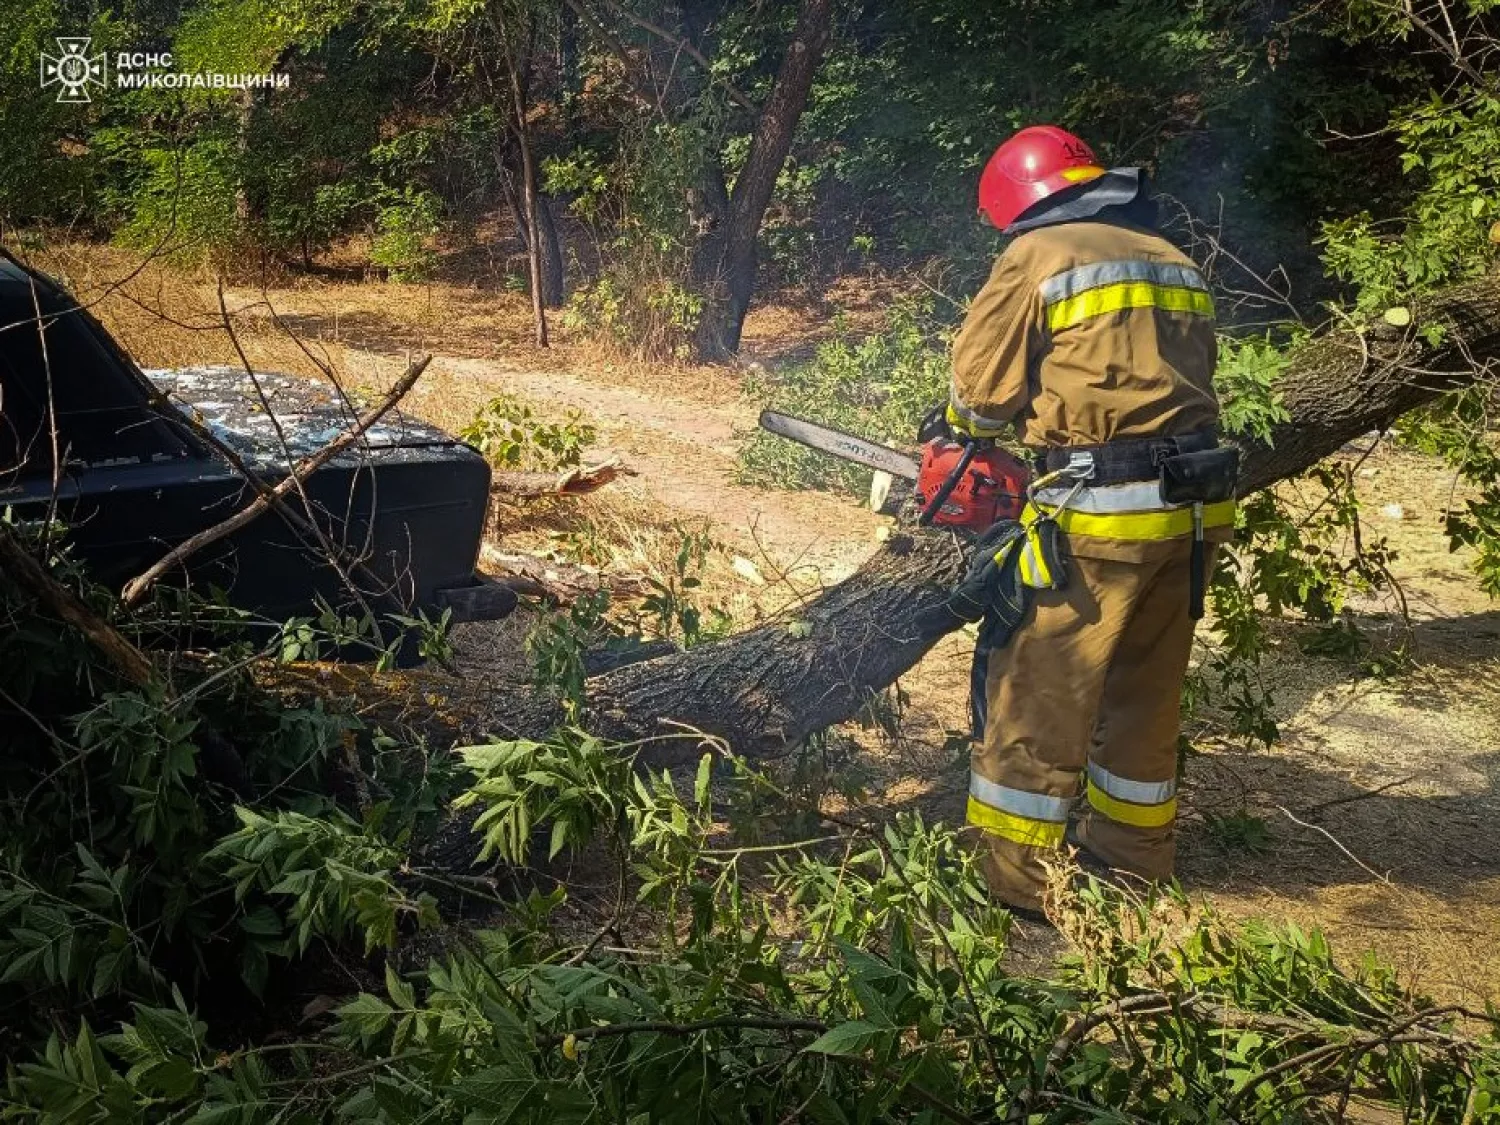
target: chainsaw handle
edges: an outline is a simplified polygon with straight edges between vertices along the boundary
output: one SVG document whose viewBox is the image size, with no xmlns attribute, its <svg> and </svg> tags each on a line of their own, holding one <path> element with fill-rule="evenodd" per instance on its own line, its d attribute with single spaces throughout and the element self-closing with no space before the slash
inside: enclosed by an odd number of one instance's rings
<svg viewBox="0 0 1500 1125">
<path fill-rule="evenodd" d="M 977 452 L 977 443 L 970 441 L 964 443 L 964 450 L 954 468 L 925 507 L 918 520 L 918 525 L 923 527 L 930 526 L 939 511 L 962 479 Z"/>
</svg>

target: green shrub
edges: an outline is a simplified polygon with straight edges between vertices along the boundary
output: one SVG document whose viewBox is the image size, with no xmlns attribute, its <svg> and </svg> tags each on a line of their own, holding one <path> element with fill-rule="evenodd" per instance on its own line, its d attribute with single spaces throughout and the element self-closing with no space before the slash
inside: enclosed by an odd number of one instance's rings
<svg viewBox="0 0 1500 1125">
<path fill-rule="evenodd" d="M 857 340 L 842 325 L 831 340 L 819 345 L 814 359 L 746 382 L 746 392 L 760 404 L 902 448 L 914 447 L 917 425 L 928 409 L 947 400 L 949 378 L 946 333 L 932 322 L 930 306 L 922 303 L 899 303 L 893 307 L 885 331 Z M 835 488 L 860 494 L 867 490 L 871 471 L 757 429 L 741 449 L 738 477 L 742 482 L 788 488 Z"/>
<path fill-rule="evenodd" d="M 388 278 L 395 282 L 415 282 L 431 277 L 438 260 L 431 243 L 441 229 L 441 201 L 432 192 L 408 186 L 391 201 L 379 207 L 376 218 L 376 234 L 370 249 L 370 259 L 373 264 L 386 270 Z"/>
<path fill-rule="evenodd" d="M 459 437 L 473 445 L 496 469 L 522 469 L 549 471 L 580 465 L 583 451 L 598 438 L 594 427 L 582 421 L 579 411 L 569 411 L 562 422 L 541 421 L 531 406 L 517 396 L 503 394 L 493 398 L 480 409 L 473 420 L 459 431 Z"/>
<path fill-rule="evenodd" d="M 191 258 L 227 260 L 248 233 L 239 216 L 238 195 L 241 186 L 238 155 L 231 141 L 211 136 L 180 148 L 146 147 L 140 154 L 146 169 L 141 182 L 128 200 L 129 218 L 117 236 L 123 244 L 142 251 L 169 250 Z"/>
</svg>

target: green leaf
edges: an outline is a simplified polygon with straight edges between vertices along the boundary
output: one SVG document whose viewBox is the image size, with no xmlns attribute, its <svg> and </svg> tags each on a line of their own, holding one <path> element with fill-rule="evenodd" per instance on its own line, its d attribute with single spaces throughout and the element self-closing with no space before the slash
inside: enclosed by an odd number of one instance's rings
<svg viewBox="0 0 1500 1125">
<path fill-rule="evenodd" d="M 245 932 L 252 935 L 272 937 L 279 937 L 283 931 L 282 920 L 275 910 L 267 905 L 261 904 L 240 918 L 240 928 Z"/>
<path fill-rule="evenodd" d="M 180 1100 L 188 1097 L 198 1089 L 198 1075 L 193 1065 L 185 1059 L 173 1058 L 151 1065 L 135 1075 L 137 1084 L 143 1091 L 157 1094 L 169 1100 Z"/>
<path fill-rule="evenodd" d="M 462 1106 L 474 1110 L 465 1120 L 467 1125 L 509 1125 L 523 1110 L 538 1107 L 543 1099 L 539 1096 L 546 1087 L 536 1077 L 525 1072 L 499 1067 L 479 1071 L 460 1080 L 453 1092 Z"/>
<path fill-rule="evenodd" d="M 385 981 L 388 994 L 398 1009 L 410 1011 L 416 1007 L 416 1001 L 413 987 L 399 976 L 391 964 L 387 963 L 385 967 Z"/>
<path fill-rule="evenodd" d="M 389 1026 L 394 1014 L 390 1006 L 379 998 L 368 993 L 362 993 L 354 999 L 338 1009 L 338 1015 L 346 1031 L 356 1035 L 363 1041 L 368 1042 L 379 1036 Z"/>
<path fill-rule="evenodd" d="M 837 1056 L 858 1057 L 863 1055 L 879 1038 L 886 1030 L 866 1021 L 856 1019 L 831 1028 L 806 1048 L 808 1052 Z"/>
</svg>

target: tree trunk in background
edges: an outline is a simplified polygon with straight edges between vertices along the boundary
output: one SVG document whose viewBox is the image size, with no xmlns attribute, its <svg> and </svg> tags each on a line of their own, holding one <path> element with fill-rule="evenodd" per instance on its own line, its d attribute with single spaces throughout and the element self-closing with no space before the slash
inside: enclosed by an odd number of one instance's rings
<svg viewBox="0 0 1500 1125">
<path fill-rule="evenodd" d="M 543 302 L 546 308 L 560 308 L 565 302 L 565 278 L 561 242 L 553 216 L 550 198 L 539 191 L 535 195 L 541 235 Z M 502 188 L 512 213 L 518 239 L 528 251 L 528 273 L 530 264 L 529 254 L 532 243 L 531 226 L 527 219 L 523 190 L 516 183 L 524 174 L 518 169 L 513 169 L 506 154 L 502 153 L 496 158 L 500 165 Z"/>
<path fill-rule="evenodd" d="M 561 244 L 550 198 L 539 191 L 535 195 L 542 264 L 542 292 L 544 305 L 550 309 L 562 308 L 565 300 L 564 268 Z"/>
<path fill-rule="evenodd" d="M 542 242 L 538 214 L 538 194 L 535 181 L 535 169 L 519 79 L 512 73 L 515 84 L 516 133 L 521 163 L 521 193 L 526 226 L 525 233 L 529 272 L 529 285 L 535 324 L 535 340 L 538 346 L 545 348 L 549 346 L 549 339 L 544 288 L 544 274 Z"/>
<path fill-rule="evenodd" d="M 737 353 L 744 321 L 754 288 L 760 227 L 831 35 L 833 0 L 803 0 L 797 23 L 769 97 L 758 119 L 747 158 L 730 194 L 728 222 L 710 233 L 699 246 L 694 272 L 704 303 L 695 342 L 699 356 L 706 359 L 722 359 Z"/>
<path fill-rule="evenodd" d="M 928 652 L 937 639 L 924 631 L 924 612 L 939 604 L 963 567 L 962 553 L 950 534 L 930 531 L 895 536 L 848 579 L 796 609 L 794 614 L 711 644 L 623 667 L 586 680 L 586 728 L 623 743 L 680 734 L 685 726 L 722 738 L 747 757 L 773 755 L 830 724 L 851 719 L 872 694 L 884 690 Z M 1276 428 L 1273 445 L 1245 443 L 1240 492 L 1251 492 L 1303 471 L 1360 435 L 1386 427 L 1402 414 L 1475 379 L 1476 369 L 1500 359 L 1500 288 L 1490 278 L 1449 289 L 1417 311 L 1416 324 L 1445 323 L 1449 329 L 1441 347 L 1425 347 L 1417 337 L 1387 342 L 1340 331 L 1298 351 L 1282 376 L 1283 399 L 1291 418 Z M 473 738 L 485 732 L 540 738 L 563 718 L 548 701 L 487 696 L 438 711 L 468 713 L 464 728 L 447 732 L 450 737 Z M 663 764 L 693 759 L 702 751 L 696 739 L 669 737 L 646 747 L 644 759 Z"/>
<path fill-rule="evenodd" d="M 528 18 L 523 28 L 507 27 L 504 12 L 491 7 L 487 17 L 503 50 L 504 81 L 508 88 L 510 131 L 516 142 L 520 169 L 520 210 L 518 230 L 527 250 L 529 286 L 535 326 L 535 341 L 540 348 L 550 346 L 546 310 L 545 274 L 535 159 L 532 148 L 528 115 L 527 78 L 535 51 L 536 23 Z M 500 161 L 505 175 L 505 159 L 502 153 Z"/>
</svg>

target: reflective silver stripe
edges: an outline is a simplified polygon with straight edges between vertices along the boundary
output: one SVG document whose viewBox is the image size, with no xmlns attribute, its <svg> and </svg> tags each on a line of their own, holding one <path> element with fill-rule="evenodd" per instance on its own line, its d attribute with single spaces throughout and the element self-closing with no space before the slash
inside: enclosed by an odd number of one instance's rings
<svg viewBox="0 0 1500 1125">
<path fill-rule="evenodd" d="M 1159 482 L 1154 480 L 1083 488 L 1066 504 L 1069 510 L 1095 514 L 1111 514 L 1131 512 L 1170 510 L 1184 505 L 1166 505 L 1161 499 Z M 1039 489 L 1035 497 L 1038 503 L 1055 507 L 1066 500 L 1070 491 L 1069 485 Z"/>
<path fill-rule="evenodd" d="M 1032 793 L 1001 785 L 971 772 L 970 795 L 990 807 L 1031 820 L 1060 823 L 1066 822 L 1076 798 L 1061 798 Z"/>
<path fill-rule="evenodd" d="M 966 406 L 958 394 L 956 383 L 951 383 L 950 388 L 950 399 L 949 406 L 957 415 L 976 429 L 995 431 L 1004 430 L 1007 422 L 988 418 Z"/>
<path fill-rule="evenodd" d="M 1116 799 L 1142 805 L 1158 805 L 1166 803 L 1174 797 L 1176 790 L 1176 779 L 1159 782 L 1143 782 L 1126 779 L 1112 773 L 1095 763 L 1090 763 L 1088 767 L 1089 778 L 1098 789 Z"/>
<path fill-rule="evenodd" d="M 1141 281 L 1170 286 L 1205 290 L 1209 287 L 1197 269 L 1170 263 L 1135 260 L 1118 260 L 1088 264 L 1054 275 L 1042 283 L 1040 291 L 1044 304 L 1051 305 L 1070 298 L 1084 291 L 1106 285 Z"/>
</svg>

